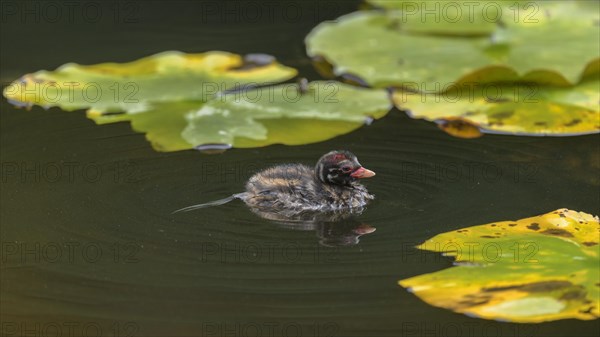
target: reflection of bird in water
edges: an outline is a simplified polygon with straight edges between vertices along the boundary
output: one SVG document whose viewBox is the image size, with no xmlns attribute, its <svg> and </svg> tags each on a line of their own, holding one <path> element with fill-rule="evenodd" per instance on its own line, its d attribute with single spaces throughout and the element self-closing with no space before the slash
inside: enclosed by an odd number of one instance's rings
<svg viewBox="0 0 600 337">
<path fill-rule="evenodd" d="M 235 194 L 227 198 L 203 204 L 186 207 L 175 212 L 189 211 L 207 207 L 221 205 L 236 199 L 244 201 L 254 213 L 264 218 L 299 229 L 304 228 L 318 230 L 322 243 L 331 242 L 330 238 L 334 236 L 347 238 L 338 242 L 357 243 L 360 235 L 372 232 L 355 220 L 350 221 L 352 216 L 360 214 L 369 201 L 374 198 L 363 185 L 359 183 L 359 179 L 373 177 L 375 173 L 361 166 L 355 155 L 348 151 L 331 151 L 320 158 L 314 168 L 299 164 L 286 164 L 268 168 L 252 176 L 246 184 L 246 192 Z M 354 230 L 359 227 L 364 229 Z"/>
<path fill-rule="evenodd" d="M 326 246 L 336 246 L 355 245 L 359 243 L 360 236 L 372 233 L 376 230 L 376 228 L 358 221 L 355 217 L 363 212 L 363 208 L 342 212 L 321 212 L 309 211 L 293 214 L 287 214 L 280 212 L 270 212 L 251 207 L 250 210 L 261 217 L 275 222 L 281 227 L 294 230 L 305 231 L 316 231 L 317 236 L 321 245 Z"/>
<path fill-rule="evenodd" d="M 319 238 L 319 244 L 326 246 L 340 246 L 355 245 L 359 243 L 360 236 L 372 233 L 377 229 L 367 224 L 363 224 L 353 219 L 349 219 L 348 221 L 342 222 L 324 222 L 319 224 L 317 234 Z"/>
</svg>

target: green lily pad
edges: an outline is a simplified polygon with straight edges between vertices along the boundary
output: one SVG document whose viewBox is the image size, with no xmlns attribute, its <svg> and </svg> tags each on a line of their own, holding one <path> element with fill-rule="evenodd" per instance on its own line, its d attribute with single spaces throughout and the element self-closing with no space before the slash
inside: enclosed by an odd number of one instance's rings
<svg viewBox="0 0 600 337">
<path fill-rule="evenodd" d="M 65 110 L 87 109 L 87 116 L 99 124 L 129 121 L 136 132 L 143 132 L 157 151 L 173 151 L 197 148 L 204 150 L 221 150 L 233 147 L 256 147 L 279 143 L 293 145 L 322 141 L 355 130 L 372 119 L 384 116 L 392 106 L 386 91 L 365 89 L 334 82 L 313 82 L 306 87 L 295 84 L 268 86 L 295 76 L 296 70 L 280 65 L 269 55 L 253 54 L 245 57 L 223 52 L 211 52 L 200 54 L 185 54 L 177 52 L 166 52 L 124 64 L 109 63 L 87 66 L 67 64 L 53 72 L 41 71 L 26 75 L 5 88 L 4 94 L 13 104 L 29 106 L 34 104 L 46 107 L 57 106 Z"/>
<path fill-rule="evenodd" d="M 408 110 L 411 117 L 424 119 L 437 122 L 442 128 L 453 125 L 466 125 L 461 131 L 470 131 L 469 125 L 479 128 L 481 132 L 520 135 L 547 136 L 562 136 L 592 134 L 600 132 L 600 79 L 586 81 L 574 87 L 566 88 L 535 85 L 488 85 L 476 87 L 463 86 L 459 89 L 455 89 L 442 94 L 425 94 L 403 91 L 398 91 L 393 94 L 393 100 L 399 109 Z M 459 132 L 449 133 L 456 136 L 465 137 Z"/>
<path fill-rule="evenodd" d="M 195 54 L 188 54 L 172 51 L 168 51 L 126 63 L 107 63 L 92 65 L 65 64 L 54 71 L 40 71 L 25 75 L 4 89 L 3 95 L 14 103 L 20 105 L 39 105 L 45 107 L 57 106 L 64 110 L 87 109 L 96 113 L 117 112 L 137 113 L 150 110 L 154 103 L 190 100 L 205 102 L 219 92 L 246 85 L 257 85 L 284 81 L 297 75 L 295 69 L 283 66 L 267 55 L 251 54 L 245 57 L 235 54 L 217 51 Z"/>
<path fill-rule="evenodd" d="M 306 92 L 301 93 L 298 84 L 288 84 L 257 88 L 241 92 L 232 92 L 213 99 L 200 106 L 196 101 L 185 101 L 155 104 L 153 108 L 142 113 L 126 114 L 103 114 L 88 112 L 88 116 L 100 124 L 124 121 L 130 121 L 134 130 L 144 133 L 155 149 L 162 151 L 172 151 L 215 146 L 219 148 L 235 147 L 240 148 L 258 147 L 275 144 L 298 145 L 323 141 L 352 131 L 375 119 L 385 116 L 391 107 L 386 91 L 360 88 L 337 82 L 316 81 L 309 84 Z"/>
<path fill-rule="evenodd" d="M 401 285 L 429 304 L 480 318 L 529 323 L 571 318 L 590 320 L 599 318 L 600 284 L 600 273 L 599 264 L 600 248 L 598 244 L 600 227 L 598 218 L 585 213 L 562 209 L 542 215 L 515 221 L 504 221 L 461 229 L 437 235 L 420 245 L 419 249 L 441 252 L 456 259 L 455 266 L 444 270 L 399 281 Z"/>
<path fill-rule="evenodd" d="M 186 114 L 197 110 L 204 103 L 196 101 L 175 101 L 173 102 L 164 102 L 154 103 L 151 108 L 141 113 L 104 114 L 93 111 L 88 111 L 87 116 L 99 125 L 120 122 L 130 122 L 133 130 L 137 132 L 144 133 L 146 138 L 155 150 L 165 152 L 184 150 L 193 148 L 193 144 L 188 143 L 181 135 L 182 130 L 186 127 L 187 123 L 185 116 Z"/>
<path fill-rule="evenodd" d="M 567 86 L 578 82 L 582 76 L 598 72 L 600 61 L 600 31 L 598 27 L 598 14 L 584 9 L 575 3 L 564 1 L 541 7 L 535 14 L 523 11 L 513 20 L 506 20 L 490 29 L 489 22 L 457 23 L 436 21 L 437 15 L 414 18 L 401 11 L 361 11 L 342 16 L 335 21 L 320 23 L 306 38 L 307 54 L 316 59 L 324 59 L 333 66 L 333 74 L 337 76 L 348 75 L 358 77 L 371 86 L 378 87 L 393 86 L 399 87 L 417 85 L 421 92 L 442 92 L 450 89 L 458 83 L 474 82 L 487 83 L 502 81 L 524 81 Z M 442 32 L 454 34 L 450 36 L 440 34 Z"/>
<path fill-rule="evenodd" d="M 395 16 L 395 26 L 406 32 L 445 35 L 462 35 L 467 36 L 488 35 L 494 32 L 497 27 L 497 22 L 501 20 L 505 4 L 496 0 L 480 1 L 475 2 L 471 0 L 440 0 L 433 2 L 405 0 L 367 0 L 367 3 L 374 7 L 389 10 L 391 14 Z M 512 0 L 511 4 L 517 2 Z M 423 24 L 424 20 L 428 24 Z"/>
<path fill-rule="evenodd" d="M 181 136 L 189 143 L 196 145 L 216 143 L 221 144 L 232 144 L 236 147 L 255 147 L 278 143 L 292 145 L 311 143 L 325 140 L 354 130 L 371 121 L 385 116 L 391 107 L 387 91 L 361 88 L 337 82 L 318 81 L 309 83 L 306 92 L 302 92 L 298 86 L 286 84 L 270 87 L 257 88 L 241 93 L 231 93 L 210 101 L 196 111 L 186 115 L 188 123 Z"/>
</svg>

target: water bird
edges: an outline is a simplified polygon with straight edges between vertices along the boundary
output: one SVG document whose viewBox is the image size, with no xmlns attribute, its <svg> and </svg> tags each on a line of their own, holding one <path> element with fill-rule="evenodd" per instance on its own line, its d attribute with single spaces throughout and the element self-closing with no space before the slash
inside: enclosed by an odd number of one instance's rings
<svg viewBox="0 0 600 337">
<path fill-rule="evenodd" d="M 226 198 L 207 203 L 189 206 L 178 210 L 172 213 L 185 212 L 213 206 L 222 205 L 236 199 L 243 200 L 256 214 L 275 214 L 279 218 L 292 218 L 297 215 L 305 213 L 360 213 L 369 202 L 375 198 L 360 182 L 361 179 L 373 177 L 376 173 L 363 167 L 353 153 L 345 150 L 335 150 L 324 154 L 318 161 L 314 168 L 300 164 L 284 164 L 265 169 L 253 175 L 247 182 L 245 186 L 245 192 L 232 195 Z"/>
</svg>

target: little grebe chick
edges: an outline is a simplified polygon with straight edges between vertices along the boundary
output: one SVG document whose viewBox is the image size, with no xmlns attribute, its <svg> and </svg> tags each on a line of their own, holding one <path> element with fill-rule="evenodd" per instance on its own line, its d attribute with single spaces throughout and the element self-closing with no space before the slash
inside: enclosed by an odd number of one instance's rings
<svg viewBox="0 0 600 337">
<path fill-rule="evenodd" d="M 355 155 L 348 151 L 331 151 L 320 158 L 314 168 L 299 164 L 285 164 L 266 169 L 253 175 L 246 184 L 246 192 L 236 195 L 250 207 L 277 212 L 332 211 L 341 211 L 361 208 L 374 198 L 363 185 L 359 183 L 359 179 L 373 177 L 375 173 L 361 166 Z"/>
<path fill-rule="evenodd" d="M 246 184 L 246 191 L 223 199 L 207 203 L 189 206 L 178 210 L 173 213 L 184 212 L 213 206 L 222 205 L 236 199 L 242 199 L 256 213 L 266 217 L 287 218 L 306 212 L 360 213 L 370 200 L 375 199 L 359 181 L 359 179 L 373 177 L 375 173 L 361 166 L 355 155 L 348 151 L 331 151 L 320 158 L 314 168 L 299 164 L 285 164 L 266 169 L 253 175 Z"/>
</svg>

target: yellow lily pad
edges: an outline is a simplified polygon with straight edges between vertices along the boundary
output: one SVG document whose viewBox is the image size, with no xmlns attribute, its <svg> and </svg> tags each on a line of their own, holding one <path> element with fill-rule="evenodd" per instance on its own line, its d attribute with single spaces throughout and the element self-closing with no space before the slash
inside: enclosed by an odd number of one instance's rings
<svg viewBox="0 0 600 337">
<path fill-rule="evenodd" d="M 455 266 L 444 270 L 398 281 L 401 285 L 429 304 L 479 318 L 526 323 L 531 323 L 571 318 L 586 320 L 599 318 L 600 286 L 600 253 L 599 238 L 600 226 L 598 217 L 566 209 L 560 209 L 543 215 L 514 221 L 503 221 L 465 228 L 437 235 L 420 245 L 419 249 L 441 252 L 456 259 Z"/>
<path fill-rule="evenodd" d="M 4 96 L 15 105 L 38 105 L 47 108 L 57 106 L 64 110 L 88 109 L 94 113 L 120 112 L 137 113 L 150 110 L 155 103 L 189 100 L 204 102 L 213 97 L 220 92 L 244 86 L 265 84 L 284 81 L 295 76 L 297 70 L 279 64 L 271 56 L 259 54 L 250 54 L 244 57 L 236 54 L 218 51 L 195 54 L 189 54 L 173 51 L 168 51 L 126 63 L 106 63 L 91 65 L 66 64 L 53 71 L 40 71 L 25 75 L 5 88 L 3 92 Z"/>
<path fill-rule="evenodd" d="M 13 104 L 28 106 L 34 104 L 46 107 L 57 106 L 65 110 L 87 109 L 87 116 L 98 124 L 130 121 L 134 131 L 145 133 L 153 148 L 159 151 L 175 151 L 195 148 L 207 152 L 221 151 L 233 147 L 256 147 L 279 143 L 293 145 L 322 141 L 354 130 L 374 119 L 384 116 L 392 106 L 386 91 L 360 88 L 334 82 L 316 82 L 275 86 L 269 85 L 286 80 L 296 75 L 296 70 L 280 65 L 269 55 L 255 54 L 243 56 L 222 52 L 211 52 L 200 54 L 185 54 L 177 52 L 166 52 L 124 64 L 110 63 L 87 66 L 67 64 L 53 72 L 41 71 L 26 75 L 5 88 L 4 94 Z M 124 93 L 119 88 L 130 90 Z"/>
<path fill-rule="evenodd" d="M 490 85 L 475 87 L 466 86 L 440 94 L 424 94 L 397 90 L 393 95 L 394 103 L 399 109 L 409 111 L 409 116 L 436 122 L 442 126 L 460 121 L 464 124 L 479 127 L 480 131 L 486 133 L 497 133 L 517 135 L 550 136 L 562 136 L 592 134 L 600 132 L 600 79 L 586 81 L 576 86 L 568 88 L 533 85 Z M 469 138 L 471 134 L 462 134 L 452 129 L 441 128 L 455 136 Z"/>
</svg>

